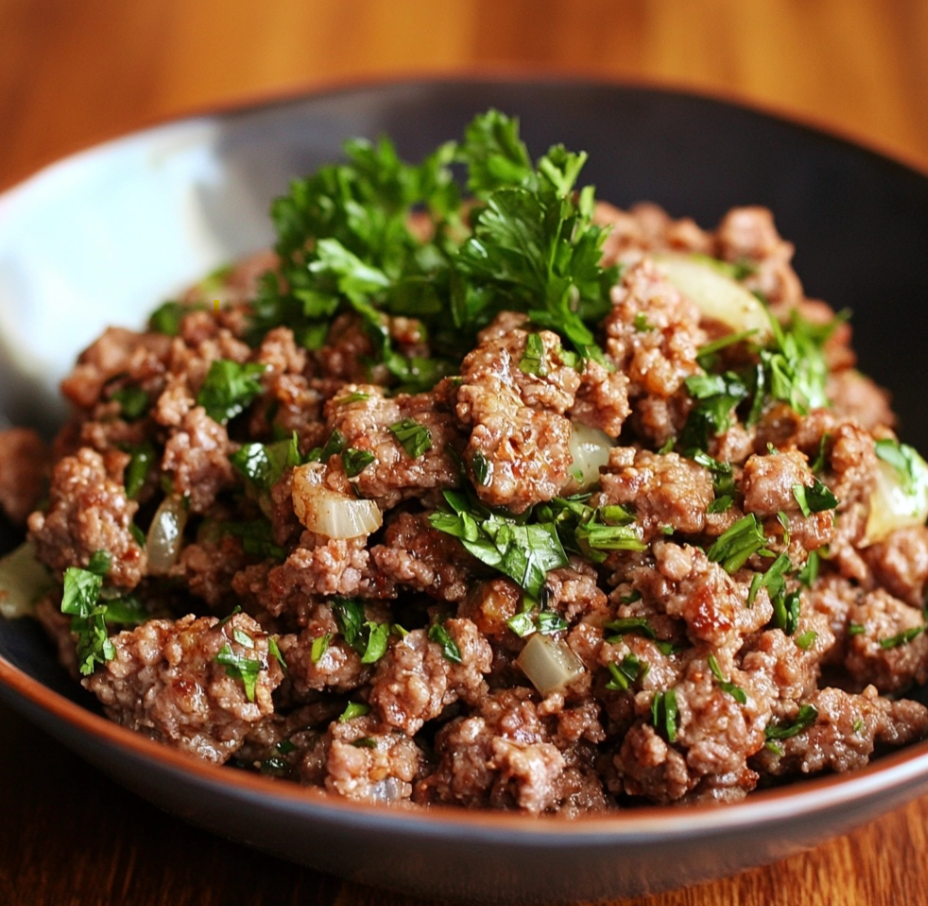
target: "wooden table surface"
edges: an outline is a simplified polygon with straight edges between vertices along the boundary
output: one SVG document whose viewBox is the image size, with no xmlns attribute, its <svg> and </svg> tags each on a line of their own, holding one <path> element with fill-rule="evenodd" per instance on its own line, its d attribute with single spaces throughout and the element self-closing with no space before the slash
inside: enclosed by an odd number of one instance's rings
<svg viewBox="0 0 928 906">
<path fill-rule="evenodd" d="M 262 4 L 241 0 L 0 0 L 0 186 L 8 185 L 57 157 L 146 123 L 231 101 L 308 87 L 427 73 L 556 72 L 651 81 L 733 96 L 836 130 L 928 171 L 928 4 L 922 0 L 652 0 L 308 0 Z M 141 906 L 203 904 L 384 906 L 411 902 L 404 897 L 352 885 L 274 860 L 188 827 L 140 801 L 73 757 L 6 707 L 0 707 L 0 902 L 5 906 Z M 924 799 L 807 854 L 724 881 L 631 902 L 640 906 L 778 906 L 782 904 L 927 904 L 928 800 Z"/>
</svg>

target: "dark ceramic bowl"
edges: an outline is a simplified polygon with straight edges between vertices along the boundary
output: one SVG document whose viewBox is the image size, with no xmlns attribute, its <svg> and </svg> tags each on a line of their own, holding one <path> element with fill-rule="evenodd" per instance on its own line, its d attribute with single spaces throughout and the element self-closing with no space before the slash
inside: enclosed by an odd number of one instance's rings
<svg viewBox="0 0 928 906">
<path fill-rule="evenodd" d="M 573 81 L 449 81 L 403 83 L 338 91 L 167 125 L 120 139 L 64 161 L 0 196 L 0 410 L 10 421 L 49 425 L 60 415 L 53 392 L 73 356 L 107 323 L 140 324 L 152 305 L 215 266 L 270 242 L 267 203 L 290 179 L 336 157 L 344 137 L 390 133 L 405 156 L 415 160 L 440 141 L 457 136 L 472 115 L 492 106 L 521 117 L 523 135 L 535 154 L 556 141 L 591 153 L 585 177 L 597 185 L 599 196 L 623 206 L 648 199 L 710 227 L 734 204 L 764 204 L 773 209 L 781 233 L 797 245 L 796 266 L 809 294 L 853 310 L 861 368 L 894 391 L 905 440 L 928 450 L 928 420 L 922 418 L 928 321 L 928 178 L 858 146 L 752 110 L 678 92 Z M 179 816 L 280 856 L 371 885 L 466 901 L 549 902 L 639 895 L 738 872 L 816 845 L 928 791 L 928 744 L 914 745 L 857 773 L 802 782 L 723 807 L 649 808 L 571 822 L 452 810 L 396 811 L 329 799 L 317 792 L 194 761 L 107 722 L 62 672 L 38 628 L 28 620 L 0 622 L 0 696 L 122 784 Z"/>
</svg>

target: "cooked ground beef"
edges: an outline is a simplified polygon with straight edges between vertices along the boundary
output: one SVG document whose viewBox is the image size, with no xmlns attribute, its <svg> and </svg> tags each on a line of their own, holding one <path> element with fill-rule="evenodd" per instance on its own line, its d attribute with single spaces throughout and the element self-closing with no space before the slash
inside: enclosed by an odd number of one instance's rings
<svg viewBox="0 0 928 906">
<path fill-rule="evenodd" d="M 28 538 L 60 587 L 36 611 L 73 671 L 115 721 L 210 761 L 236 763 L 355 799 L 577 815 L 652 802 L 730 801 L 789 777 L 861 767 L 877 750 L 926 735 L 928 710 L 896 695 L 928 678 L 928 642 L 922 610 L 928 578 L 928 530 L 921 500 L 928 474 L 915 452 L 896 441 L 886 394 L 855 369 L 849 329 L 823 302 L 806 299 L 769 211 L 735 209 L 711 232 L 647 204 L 626 212 L 600 204 L 592 220 L 612 229 L 598 249 L 600 270 L 547 307 L 535 298 L 509 308 L 486 286 L 451 286 L 453 313 L 435 317 L 421 279 L 404 284 L 423 314 L 402 294 L 371 306 L 392 264 L 344 278 L 332 262 L 288 270 L 314 243 L 249 260 L 165 310 L 145 334 L 111 328 L 83 354 L 62 387 L 75 412 L 48 454 L 36 435 L 18 429 L 0 434 L 0 503 L 14 520 L 28 519 Z M 697 292 L 677 284 L 661 255 L 684 255 L 779 323 L 780 340 L 706 315 Z M 407 236 L 412 244 L 433 242 L 437 227 L 418 211 Z M 886 482 L 916 505 L 901 515 L 886 496 Z M 501 279 L 516 281 L 517 259 L 506 257 Z M 419 265 L 449 251 L 426 245 Z M 326 295 L 336 283 L 343 299 L 330 306 Z M 465 276 L 481 270 L 473 248 Z M 329 280 L 306 288 L 306 272 Z"/>
</svg>

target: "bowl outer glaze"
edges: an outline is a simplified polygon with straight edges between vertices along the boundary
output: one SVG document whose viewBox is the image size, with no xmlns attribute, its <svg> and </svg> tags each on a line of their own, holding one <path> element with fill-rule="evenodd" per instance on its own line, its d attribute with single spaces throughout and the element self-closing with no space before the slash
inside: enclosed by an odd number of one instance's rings
<svg viewBox="0 0 928 906">
<path fill-rule="evenodd" d="M 923 392 L 919 369 L 928 337 L 928 178 L 871 152 L 796 124 L 712 99 L 648 88 L 578 82 L 441 80 L 359 87 L 174 123 L 116 140 L 53 166 L 0 197 L 0 409 L 10 421 L 50 427 L 61 414 L 54 391 L 77 351 L 110 322 L 137 327 L 154 304 L 209 270 L 271 241 L 266 205 L 291 179 L 335 157 L 346 136 L 392 134 L 402 154 L 416 160 L 490 105 L 521 116 L 523 135 L 536 155 L 554 141 L 591 152 L 584 178 L 597 184 L 598 196 L 624 206 L 645 199 L 711 227 L 730 206 L 757 203 L 773 208 L 781 233 L 797 244 L 796 265 L 809 293 L 854 310 L 862 368 L 895 391 L 907 441 L 928 449 L 928 423 L 919 417 Z M 106 722 L 61 672 L 34 625 L 0 622 L 0 695 L 66 744 L 135 791 L 181 817 L 280 856 L 375 886 L 470 902 L 557 902 L 637 895 L 717 877 L 774 860 L 840 834 L 928 790 L 928 746 L 915 746 L 852 776 L 808 781 L 722 808 L 644 809 L 604 819 L 570 822 L 438 809 L 427 813 L 385 810 L 332 800 L 259 777 L 201 764 Z"/>
</svg>

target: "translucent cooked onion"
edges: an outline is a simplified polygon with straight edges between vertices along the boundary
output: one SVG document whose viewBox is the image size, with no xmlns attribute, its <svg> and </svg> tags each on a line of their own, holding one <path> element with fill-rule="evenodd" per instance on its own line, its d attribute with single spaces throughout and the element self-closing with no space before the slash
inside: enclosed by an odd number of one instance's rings
<svg viewBox="0 0 928 906">
<path fill-rule="evenodd" d="M 529 639 L 519 656 L 516 662 L 541 695 L 545 696 L 564 689 L 585 672 L 582 662 L 563 640 L 557 640 L 540 633 L 534 633 Z"/>
<path fill-rule="evenodd" d="M 37 560 L 34 545 L 28 540 L 0 560 L 0 615 L 7 619 L 30 615 L 36 601 L 52 584 L 47 571 L 43 564 Z"/>
<path fill-rule="evenodd" d="M 322 483 L 322 470 L 319 463 L 309 463 L 295 469 L 293 475 L 292 498 L 297 517 L 307 529 L 330 538 L 344 539 L 367 536 L 381 527 L 383 519 L 381 510 L 374 501 L 356 498 L 327 488 Z"/>
<path fill-rule="evenodd" d="M 175 495 L 168 495 L 160 505 L 153 518 L 146 539 L 146 550 L 148 558 L 148 572 L 154 575 L 167 573 L 176 563 L 182 547 L 183 534 L 187 519 L 188 509 L 182 497 Z"/>
<path fill-rule="evenodd" d="M 751 331 L 753 340 L 762 344 L 771 337 L 770 317 L 763 304 L 742 285 L 716 268 L 712 264 L 697 257 L 675 254 L 655 255 L 655 260 L 680 292 L 696 304 L 703 316 L 718 321 L 737 333 Z"/>
<path fill-rule="evenodd" d="M 572 423 L 569 448 L 573 461 L 570 490 L 583 490 L 599 481 L 601 468 L 608 463 L 609 455 L 614 443 L 612 439 L 601 430 L 577 423 Z"/>
<path fill-rule="evenodd" d="M 924 524 L 928 518 L 928 465 L 912 448 L 908 448 L 911 456 L 911 475 L 906 481 L 900 474 L 896 466 L 879 459 L 876 484 L 870 500 L 870 511 L 866 528 L 866 543 L 878 542 L 897 529 Z"/>
</svg>

